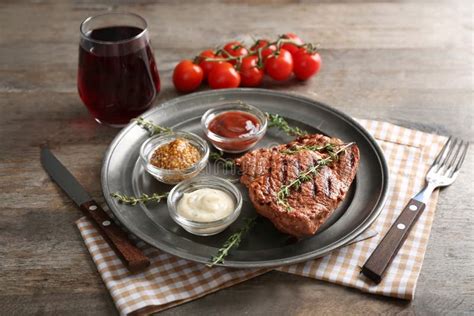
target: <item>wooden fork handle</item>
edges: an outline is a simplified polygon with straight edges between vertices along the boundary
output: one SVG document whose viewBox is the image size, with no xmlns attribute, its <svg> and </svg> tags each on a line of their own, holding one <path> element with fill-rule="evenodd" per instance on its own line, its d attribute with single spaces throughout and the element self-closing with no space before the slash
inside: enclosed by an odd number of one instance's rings
<svg viewBox="0 0 474 316">
<path fill-rule="evenodd" d="M 149 266 L 150 262 L 149 258 L 145 256 L 143 252 L 131 242 L 126 233 L 117 225 L 113 221 L 103 209 L 93 200 L 83 203 L 80 207 L 83 213 L 94 222 L 95 225 L 102 236 L 108 243 L 129 270 L 133 272 L 137 272 L 142 270 Z"/>
<path fill-rule="evenodd" d="M 425 204 L 417 200 L 411 199 L 389 230 L 385 236 L 366 262 L 362 268 L 361 273 L 376 283 L 380 283 L 385 272 L 408 236 L 411 229 L 425 208 Z"/>
</svg>

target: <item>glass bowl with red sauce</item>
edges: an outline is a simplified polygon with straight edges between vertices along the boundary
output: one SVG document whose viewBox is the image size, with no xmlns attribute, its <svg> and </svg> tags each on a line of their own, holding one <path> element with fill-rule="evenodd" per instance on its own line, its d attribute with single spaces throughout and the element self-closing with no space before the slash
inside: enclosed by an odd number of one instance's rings
<svg viewBox="0 0 474 316">
<path fill-rule="evenodd" d="M 205 135 L 210 142 L 219 150 L 229 153 L 240 153 L 248 150 L 257 144 L 263 137 L 267 129 L 267 119 L 266 114 L 254 106 L 239 102 L 227 103 L 211 109 L 205 112 L 201 120 L 201 125 Z"/>
</svg>

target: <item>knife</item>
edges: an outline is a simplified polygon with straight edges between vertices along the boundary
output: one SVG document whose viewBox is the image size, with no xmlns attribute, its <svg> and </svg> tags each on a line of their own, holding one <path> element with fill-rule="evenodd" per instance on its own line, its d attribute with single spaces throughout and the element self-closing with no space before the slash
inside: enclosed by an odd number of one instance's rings
<svg viewBox="0 0 474 316">
<path fill-rule="evenodd" d="M 130 241 L 126 233 L 118 226 L 114 222 L 98 203 L 94 201 L 81 185 L 53 154 L 47 147 L 41 147 L 41 162 L 44 168 L 50 176 L 79 207 L 84 214 L 93 222 L 102 236 L 107 242 L 130 271 L 135 272 L 141 271 L 150 265 L 150 261 L 148 257 Z"/>
</svg>

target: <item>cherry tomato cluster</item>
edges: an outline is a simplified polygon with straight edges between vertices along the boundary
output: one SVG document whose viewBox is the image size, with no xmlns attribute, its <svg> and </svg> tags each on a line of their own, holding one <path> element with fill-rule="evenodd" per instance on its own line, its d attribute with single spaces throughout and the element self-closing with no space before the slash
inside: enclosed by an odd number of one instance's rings
<svg viewBox="0 0 474 316">
<path fill-rule="evenodd" d="M 248 49 L 243 43 L 236 41 L 230 42 L 220 49 L 216 50 L 206 50 L 202 52 L 192 60 L 183 60 L 176 65 L 173 74 L 173 82 L 176 89 L 182 92 L 191 92 L 197 89 L 206 80 L 212 89 L 244 87 L 256 87 L 261 85 L 265 74 L 277 81 L 283 81 L 289 79 L 293 73 L 298 80 L 306 80 L 318 73 L 321 66 L 321 58 L 314 45 L 310 43 L 304 43 L 295 33 L 288 33 L 278 37 L 277 41 L 271 41 L 264 39 L 259 39 Z"/>
</svg>

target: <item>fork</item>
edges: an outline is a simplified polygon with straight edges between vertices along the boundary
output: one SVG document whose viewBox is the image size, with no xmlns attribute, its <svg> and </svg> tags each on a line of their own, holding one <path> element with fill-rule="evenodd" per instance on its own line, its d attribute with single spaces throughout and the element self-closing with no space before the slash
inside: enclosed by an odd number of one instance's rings
<svg viewBox="0 0 474 316">
<path fill-rule="evenodd" d="M 423 211 L 433 191 L 438 188 L 451 185 L 457 178 L 459 170 L 462 165 L 468 149 L 469 143 L 457 138 L 450 137 L 445 144 L 426 174 L 425 185 L 423 189 L 410 200 L 377 247 L 366 262 L 362 268 L 361 273 L 376 283 L 380 283 L 385 272 L 403 244 L 413 226 Z"/>
</svg>

